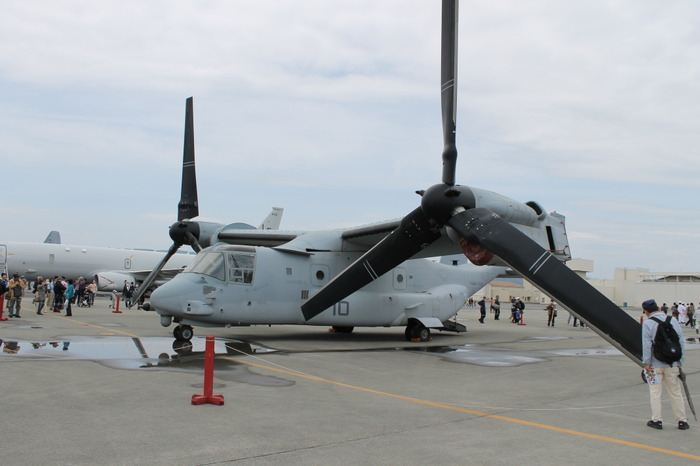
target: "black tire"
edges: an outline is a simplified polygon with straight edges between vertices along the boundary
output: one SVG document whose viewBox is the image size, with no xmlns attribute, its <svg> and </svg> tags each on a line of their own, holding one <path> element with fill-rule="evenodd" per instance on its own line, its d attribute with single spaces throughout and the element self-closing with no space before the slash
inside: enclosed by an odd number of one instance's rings
<svg viewBox="0 0 700 466">
<path fill-rule="evenodd" d="M 342 333 L 347 334 L 352 333 L 354 329 L 354 327 L 336 326 L 331 327 L 333 328 L 334 332 L 338 333 Z"/>
<path fill-rule="evenodd" d="M 413 339 L 418 339 L 422 342 L 426 342 L 430 340 L 430 330 L 422 324 L 420 324 L 415 327 L 411 333 Z"/>
<path fill-rule="evenodd" d="M 417 327 L 422 325 L 419 321 L 412 319 L 410 319 L 407 324 L 404 334 L 407 341 L 411 341 L 413 338 L 417 338 L 414 334 L 415 330 Z"/>
<path fill-rule="evenodd" d="M 189 341 L 193 338 L 194 332 L 193 334 L 193 329 L 192 327 L 188 325 L 183 325 L 185 326 L 181 326 L 181 330 L 180 333 L 181 337 L 180 339 L 185 341 Z"/>
<path fill-rule="evenodd" d="M 176 340 L 182 340 L 181 332 L 181 328 L 178 324 L 173 330 L 173 335 Z"/>
</svg>

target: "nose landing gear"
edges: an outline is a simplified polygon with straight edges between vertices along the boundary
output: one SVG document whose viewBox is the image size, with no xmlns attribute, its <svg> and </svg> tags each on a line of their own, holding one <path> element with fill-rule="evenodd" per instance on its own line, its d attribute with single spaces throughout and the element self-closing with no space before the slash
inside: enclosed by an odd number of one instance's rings
<svg viewBox="0 0 700 466">
<path fill-rule="evenodd" d="M 173 330 L 173 335 L 176 340 L 185 341 L 190 341 L 194 335 L 192 326 L 188 325 L 177 325 Z"/>
</svg>

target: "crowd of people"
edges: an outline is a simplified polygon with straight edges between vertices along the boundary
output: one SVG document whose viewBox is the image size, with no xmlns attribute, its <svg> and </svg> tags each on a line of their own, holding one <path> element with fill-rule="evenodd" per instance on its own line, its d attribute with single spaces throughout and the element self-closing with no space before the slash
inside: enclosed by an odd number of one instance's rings
<svg viewBox="0 0 700 466">
<path fill-rule="evenodd" d="M 670 308 L 664 302 L 660 308 L 666 315 L 670 311 L 672 316 L 675 317 L 679 324 L 687 327 L 696 328 L 696 333 L 700 333 L 699 329 L 697 327 L 697 322 L 695 318 L 695 307 L 692 302 L 688 303 L 678 301 L 678 303 L 673 303 Z"/>
<path fill-rule="evenodd" d="M 660 306 L 660 310 L 675 317 L 680 325 L 687 327 L 694 328 L 696 333 L 700 333 L 700 326 L 695 316 L 696 310 L 694 303 L 682 302 L 673 303 L 669 308 L 665 302 Z M 466 304 L 470 308 L 478 306 L 480 313 L 479 322 L 484 324 L 486 316 L 486 309 L 489 309 L 495 320 L 500 320 L 501 308 L 501 301 L 497 294 L 494 298 L 488 298 L 484 296 L 478 301 L 472 297 L 469 298 Z M 511 313 L 510 322 L 522 324 L 524 314 L 525 304 L 520 297 L 511 298 Z M 557 304 L 552 299 L 545 307 L 547 322 L 547 327 L 554 327 L 558 313 Z M 587 328 L 587 324 L 576 316 L 570 313 L 567 320 L 567 325 L 571 325 L 574 327 Z"/>
<path fill-rule="evenodd" d="M 488 299 L 484 295 L 481 300 L 477 301 L 470 297 L 467 302 L 467 307 L 474 307 L 475 304 L 479 307 L 480 315 L 479 322 L 483 324 L 485 321 L 487 304 L 489 307 L 490 313 L 494 315 L 494 320 L 500 320 L 501 310 L 501 303 L 499 295 L 497 295 L 493 298 Z M 518 298 L 511 298 L 511 308 L 510 323 L 523 324 L 525 304 L 521 298 L 517 297 Z"/>
<path fill-rule="evenodd" d="M 44 315 L 47 309 L 55 313 L 60 313 L 64 311 L 66 316 L 72 316 L 73 306 L 84 307 L 89 307 L 93 305 L 98 288 L 95 280 L 88 281 L 82 277 L 71 279 L 56 276 L 51 278 L 37 277 L 30 289 L 24 276 L 13 274 L 12 278 L 8 278 L 7 274 L 3 273 L 0 277 L 0 309 L 7 309 L 7 318 L 21 318 L 20 312 L 23 299 L 28 292 L 33 295 L 32 303 L 36 305 L 36 315 Z M 116 298 L 121 296 L 126 306 L 130 306 L 137 287 L 133 282 L 125 281 L 121 295 L 115 291 L 110 298 L 113 302 L 111 307 L 116 307 Z"/>
</svg>

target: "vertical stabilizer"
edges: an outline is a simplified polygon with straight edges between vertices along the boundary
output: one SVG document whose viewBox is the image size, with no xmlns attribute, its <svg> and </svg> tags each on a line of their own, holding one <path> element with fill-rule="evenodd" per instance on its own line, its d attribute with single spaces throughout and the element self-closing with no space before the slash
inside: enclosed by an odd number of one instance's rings
<svg viewBox="0 0 700 466">
<path fill-rule="evenodd" d="M 263 221 L 258 228 L 260 230 L 278 230 L 280 225 L 283 212 L 284 208 L 274 207 L 270 213 Z"/>
<path fill-rule="evenodd" d="M 53 244 L 61 244 L 60 232 L 54 230 L 49 233 L 44 242 L 44 243 Z"/>
</svg>

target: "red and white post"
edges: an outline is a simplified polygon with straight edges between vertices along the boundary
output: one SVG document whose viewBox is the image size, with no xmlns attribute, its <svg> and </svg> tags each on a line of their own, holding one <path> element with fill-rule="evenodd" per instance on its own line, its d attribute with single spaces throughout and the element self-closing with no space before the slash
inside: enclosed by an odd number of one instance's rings
<svg viewBox="0 0 700 466">
<path fill-rule="evenodd" d="M 123 312 L 119 310 L 120 304 L 120 296 L 118 296 L 116 297 L 115 306 L 115 310 L 112 311 L 112 313 L 121 313 Z"/>
<path fill-rule="evenodd" d="M 0 296 L 0 321 L 6 321 L 9 319 L 5 317 L 3 317 L 3 313 L 5 304 L 5 295 L 3 294 L 1 295 Z"/>
<path fill-rule="evenodd" d="M 224 397 L 220 394 L 213 394 L 213 381 L 214 363 L 215 349 L 214 351 L 215 340 L 215 336 L 208 335 L 206 338 L 205 359 L 204 372 L 204 394 L 196 394 L 192 396 L 191 404 L 196 405 L 207 403 L 218 405 L 224 405 Z"/>
</svg>

